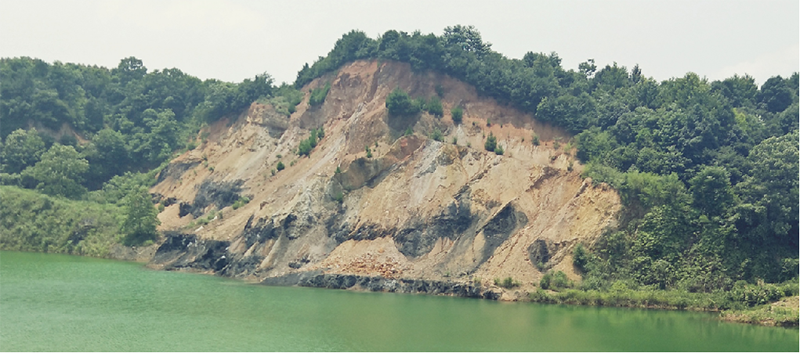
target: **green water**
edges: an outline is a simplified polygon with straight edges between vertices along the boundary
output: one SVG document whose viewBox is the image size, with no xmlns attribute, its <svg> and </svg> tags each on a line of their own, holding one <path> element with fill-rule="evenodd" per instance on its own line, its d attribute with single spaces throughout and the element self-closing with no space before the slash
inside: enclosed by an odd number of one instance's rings
<svg viewBox="0 0 800 353">
<path fill-rule="evenodd" d="M 252 285 L 212 276 L 147 270 L 139 264 L 59 255 L 0 252 L 0 351 L 15 351 L 328 351 L 335 350 L 358 351 L 564 351 L 672 351 L 676 350 L 711 351 L 798 351 L 798 329 L 769 328 L 717 322 L 710 314 L 508 303 L 459 298 Z"/>
</svg>

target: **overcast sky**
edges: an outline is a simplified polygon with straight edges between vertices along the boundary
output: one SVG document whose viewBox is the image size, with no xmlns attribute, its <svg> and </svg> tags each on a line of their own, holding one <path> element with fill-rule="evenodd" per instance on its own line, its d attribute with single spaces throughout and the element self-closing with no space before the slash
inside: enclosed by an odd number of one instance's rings
<svg viewBox="0 0 800 353">
<path fill-rule="evenodd" d="M 495 50 L 511 58 L 520 58 L 529 51 L 559 54 L 566 69 L 576 69 L 580 62 L 593 57 L 599 67 L 615 62 L 629 68 L 638 63 L 646 75 L 662 81 L 692 71 L 711 80 L 723 79 L 734 74 L 751 74 L 759 84 L 774 75 L 788 76 L 799 70 L 800 10 L 797 0 L 764 1 L 499 1 L 359 1 L 211 1 L 184 0 L 134 1 L 0 1 L 0 57 L 30 56 L 49 61 L 73 62 L 115 67 L 123 57 L 134 56 L 142 60 L 149 70 L 175 67 L 203 79 L 212 78 L 236 82 L 266 71 L 278 81 L 293 82 L 302 65 L 326 54 L 341 35 L 352 29 L 362 30 L 373 38 L 389 29 L 441 34 L 444 27 L 455 24 L 474 25 Z"/>
</svg>

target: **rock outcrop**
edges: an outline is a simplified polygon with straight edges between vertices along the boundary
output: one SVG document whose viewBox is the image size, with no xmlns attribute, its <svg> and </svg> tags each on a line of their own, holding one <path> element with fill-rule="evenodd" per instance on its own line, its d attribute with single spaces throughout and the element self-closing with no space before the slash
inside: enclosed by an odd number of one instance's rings
<svg viewBox="0 0 800 353">
<path fill-rule="evenodd" d="M 154 267 L 209 272 L 263 283 L 405 292 L 418 292 L 499 299 L 504 290 L 493 285 L 493 279 L 511 277 L 522 284 L 518 291 L 530 290 L 548 268 L 560 270 L 575 278 L 570 254 L 577 243 L 591 244 L 608 226 L 613 228 L 620 205 L 619 195 L 604 184 L 596 186 L 580 177 L 581 165 L 573 159 L 566 133 L 475 93 L 474 88 L 443 75 L 413 73 L 407 64 L 357 61 L 310 83 L 303 92 L 331 83 L 324 105 L 312 108 L 304 101 L 290 117 L 280 115 L 269 106 L 254 103 L 248 112 L 233 121 L 225 119 L 207 128 L 207 142 L 175 159 L 164 171 L 151 191 L 173 201 L 159 216 L 166 237 L 151 261 Z M 416 97 L 432 97 L 440 87 L 445 114 L 441 119 L 424 113 L 417 117 L 401 119 L 389 116 L 384 104 L 387 96 L 396 86 Z M 308 158 L 297 156 L 295 150 L 312 128 L 324 127 L 325 135 Z M 506 152 L 502 156 L 483 150 L 483 142 L 492 133 Z M 448 112 L 457 105 L 465 110 L 462 124 L 454 124 Z M 426 137 L 436 129 L 444 133 L 443 142 Z M 251 202 L 232 205 L 245 194 Z M 538 135 L 542 145 L 531 144 L 533 134 Z M 275 166 L 280 160 L 287 168 L 280 172 Z"/>
</svg>

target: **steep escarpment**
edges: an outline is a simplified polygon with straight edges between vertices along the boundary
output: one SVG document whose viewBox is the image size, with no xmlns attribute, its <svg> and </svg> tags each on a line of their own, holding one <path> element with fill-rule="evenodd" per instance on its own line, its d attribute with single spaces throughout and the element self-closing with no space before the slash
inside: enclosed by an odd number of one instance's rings
<svg viewBox="0 0 800 353">
<path fill-rule="evenodd" d="M 178 157 L 159 175 L 159 183 L 150 191 L 165 200 L 161 228 L 167 234 L 151 263 L 158 268 L 204 271 L 266 283 L 312 285 L 324 287 L 437 293 L 495 298 L 503 291 L 493 285 L 493 279 L 510 277 L 521 283 L 520 292 L 527 290 L 549 269 L 559 269 L 574 277 L 571 256 L 574 245 L 594 242 L 604 229 L 614 225 L 620 203 L 617 193 L 603 185 L 595 186 L 580 177 L 581 166 L 571 158 L 572 149 L 557 146 L 570 140 L 562 130 L 537 122 L 534 118 L 477 95 L 474 88 L 441 74 L 412 72 L 407 64 L 358 60 L 303 87 L 304 92 L 331 85 L 323 105 L 310 106 L 306 98 L 288 118 L 268 105 L 256 103 L 236 120 L 223 120 L 207 128 L 203 145 Z M 385 108 L 386 97 L 397 87 L 415 97 L 431 97 L 440 93 L 445 117 L 438 118 L 426 113 L 406 118 L 391 117 Z M 298 145 L 317 127 L 326 132 L 308 157 L 296 155 Z M 491 133 L 505 149 L 504 156 L 485 151 L 482 144 Z M 448 112 L 457 105 L 464 109 L 463 121 L 456 125 Z M 426 137 L 437 130 L 443 133 L 442 142 Z M 533 134 L 538 136 L 542 144 L 531 144 Z"/>
</svg>

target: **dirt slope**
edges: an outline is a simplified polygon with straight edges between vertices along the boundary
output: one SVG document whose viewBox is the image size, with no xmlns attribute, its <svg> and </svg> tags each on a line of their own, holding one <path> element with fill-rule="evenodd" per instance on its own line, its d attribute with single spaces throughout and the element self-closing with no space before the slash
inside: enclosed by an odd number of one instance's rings
<svg viewBox="0 0 800 353">
<path fill-rule="evenodd" d="M 591 243 L 615 220 L 621 202 L 614 190 L 580 179 L 581 166 L 562 148 L 570 139 L 564 132 L 489 99 L 477 95 L 474 88 L 444 75 L 412 72 L 407 64 L 359 60 L 309 84 L 303 92 L 332 83 L 323 105 L 309 108 L 306 98 L 289 118 L 269 107 L 255 103 L 235 121 L 222 120 L 207 129 L 207 142 L 175 159 L 161 174 L 152 192 L 160 194 L 169 206 L 160 214 L 161 230 L 171 234 L 155 255 L 153 266 L 173 269 L 188 268 L 258 281 L 307 273 L 336 275 L 379 276 L 385 279 L 418 279 L 476 284 L 483 291 L 505 292 L 493 286 L 492 279 L 511 276 L 523 286 L 503 294 L 506 300 L 532 289 L 546 269 L 559 269 L 576 279 L 571 263 L 571 250 L 578 242 Z M 435 96 L 437 84 L 443 88 L 444 118 L 436 118 L 427 114 L 411 119 L 390 118 L 385 107 L 386 96 L 397 86 L 413 96 Z M 324 127 L 325 136 L 309 157 L 298 157 L 294 152 L 311 128 Z M 490 132 L 507 151 L 502 157 L 484 150 L 482 144 Z M 464 119 L 461 125 L 453 124 L 449 111 L 455 104 L 464 107 Z M 444 133 L 443 143 L 427 137 L 436 127 Z M 243 195 L 252 200 L 234 211 L 232 203 Z M 534 132 L 542 139 L 539 147 L 530 143 Z M 279 160 L 287 166 L 282 172 L 275 169 Z M 371 147 L 373 158 L 366 158 L 365 146 Z M 216 218 L 203 225 L 217 208 Z M 410 136 L 402 136 L 409 127 L 415 132 Z M 559 140 L 562 147 L 555 149 L 553 143 Z"/>
</svg>

